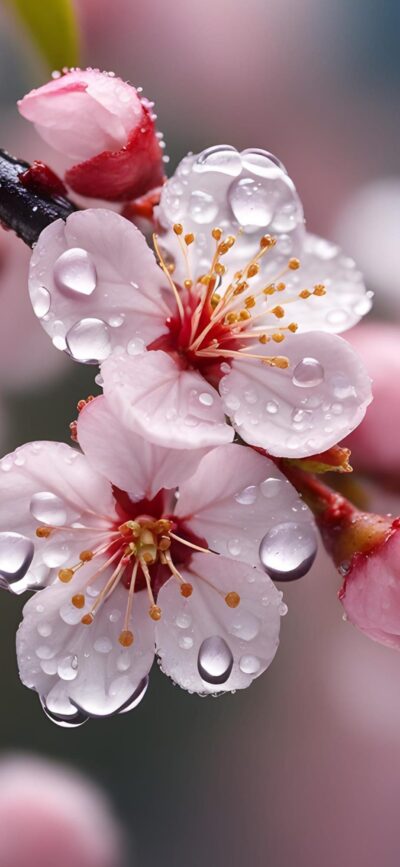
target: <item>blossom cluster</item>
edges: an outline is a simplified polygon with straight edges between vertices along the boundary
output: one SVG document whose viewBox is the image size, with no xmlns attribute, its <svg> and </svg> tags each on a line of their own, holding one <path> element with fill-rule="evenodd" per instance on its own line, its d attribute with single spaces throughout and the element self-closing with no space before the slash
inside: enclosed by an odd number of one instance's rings
<svg viewBox="0 0 400 867">
<path fill-rule="evenodd" d="M 55 347 L 77 362 L 93 365 L 99 395 L 80 401 L 78 419 L 71 424 L 72 443 L 37 442 L 24 445 L 0 461 L 0 580 L 4 587 L 17 593 L 32 590 L 16 640 L 22 682 L 37 691 L 47 716 L 65 727 L 134 708 L 144 696 L 155 653 L 162 670 L 189 693 L 213 694 L 245 688 L 270 665 L 278 646 L 281 616 L 288 610 L 277 584 L 304 576 L 316 556 L 317 536 L 312 511 L 293 485 L 285 466 L 319 461 L 359 424 L 371 399 L 371 382 L 361 359 L 340 334 L 358 322 L 372 304 L 355 263 L 332 243 L 306 232 L 300 197 L 283 164 L 266 150 L 219 145 L 185 157 L 169 179 L 165 179 L 164 141 L 156 129 L 153 107 L 138 90 L 109 73 L 76 69 L 57 76 L 19 101 L 19 111 L 66 160 L 63 180 L 40 162 L 18 174 L 18 207 L 27 200 L 31 209 L 19 234 L 29 241 L 41 216 L 30 263 L 29 292 L 34 312 Z"/>
</svg>

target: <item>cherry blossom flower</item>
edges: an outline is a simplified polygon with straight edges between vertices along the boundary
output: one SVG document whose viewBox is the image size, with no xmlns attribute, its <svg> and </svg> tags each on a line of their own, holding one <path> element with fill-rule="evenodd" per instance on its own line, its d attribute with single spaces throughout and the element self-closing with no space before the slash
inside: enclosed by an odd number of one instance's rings
<svg viewBox="0 0 400 867">
<path fill-rule="evenodd" d="M 44 141 L 68 158 L 68 166 L 65 177 L 66 182 L 75 192 L 85 196 L 115 201 L 125 200 L 139 196 L 163 182 L 162 137 L 155 132 L 152 104 L 141 96 L 139 91 L 113 74 L 93 69 L 74 69 L 27 94 L 18 104 L 20 113 L 34 124 Z"/>
<path fill-rule="evenodd" d="M 351 347 L 333 333 L 355 323 L 371 304 L 354 263 L 325 241 L 304 234 L 302 209 L 292 182 L 281 165 L 263 151 L 239 152 L 226 146 L 184 159 L 174 176 L 163 188 L 158 215 L 160 234 L 153 237 L 160 269 L 141 234 L 119 215 L 100 209 L 76 213 L 47 227 L 41 234 L 31 260 L 30 291 L 34 309 L 55 344 L 77 360 L 89 363 L 103 362 L 104 390 L 115 409 L 134 430 L 159 445 L 210 446 L 233 439 L 233 430 L 223 421 L 226 414 L 242 439 L 275 455 L 297 457 L 326 450 L 358 425 L 371 398 L 369 377 Z M 127 352 L 125 373 L 116 375 L 113 352 L 117 348 Z M 296 254 L 304 252 L 304 269 Z M 263 233 L 265 226 L 274 233 Z"/>
<path fill-rule="evenodd" d="M 312 564 L 316 551 L 316 538 L 311 515 L 290 484 L 270 460 L 241 445 L 227 444 L 207 452 L 189 478 L 174 450 L 154 446 L 122 426 L 103 396 L 89 402 L 80 414 L 76 431 L 84 454 L 62 443 L 30 443 L 0 462 L 0 572 L 4 586 L 17 589 L 44 587 L 27 602 L 16 642 L 22 682 L 38 691 L 46 711 L 54 720 L 75 726 L 90 716 L 106 715 L 134 708 L 144 694 L 156 647 L 162 670 L 186 690 L 204 693 L 244 688 L 268 667 L 277 650 L 280 616 L 287 610 L 270 577 L 285 580 L 301 577 Z M 181 480 L 178 498 L 171 480 Z"/>
<path fill-rule="evenodd" d="M 100 791 L 82 776 L 60 765 L 29 755 L 16 755 L 4 756 L 0 762 L 0 863 L 6 867 L 54 867 L 55 863 L 61 867 L 68 867 L 72 864 L 77 864 L 81 867 L 118 867 L 122 853 L 122 835 L 112 815 L 109 804 Z"/>
</svg>

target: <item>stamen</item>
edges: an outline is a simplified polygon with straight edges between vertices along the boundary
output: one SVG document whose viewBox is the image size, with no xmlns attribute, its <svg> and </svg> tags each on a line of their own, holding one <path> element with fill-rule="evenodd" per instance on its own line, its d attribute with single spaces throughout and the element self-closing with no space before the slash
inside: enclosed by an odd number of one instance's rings
<svg viewBox="0 0 400 867">
<path fill-rule="evenodd" d="M 161 609 L 156 605 L 151 585 L 151 578 L 150 573 L 146 564 L 143 558 L 140 558 L 140 562 L 141 566 L 146 582 L 149 599 L 151 604 L 150 605 L 149 614 L 152 619 L 156 621 L 161 619 Z"/>
<path fill-rule="evenodd" d="M 202 547 L 195 544 L 177 535 L 170 531 L 170 537 L 174 539 L 180 543 L 193 549 L 199 551 L 203 553 L 211 553 L 211 551 L 207 548 Z"/>
<path fill-rule="evenodd" d="M 226 604 L 231 608 L 235 608 L 239 605 L 240 601 L 240 597 L 238 593 L 234 591 L 231 591 L 226 594 L 225 599 Z"/>
<path fill-rule="evenodd" d="M 129 588 L 128 599 L 124 622 L 124 627 L 119 637 L 119 643 L 125 647 L 131 646 L 134 639 L 133 632 L 129 629 L 134 595 L 135 584 L 138 570 L 139 563 L 137 559 L 134 564 Z"/>
<path fill-rule="evenodd" d="M 168 280 L 175 297 L 177 304 L 180 316 L 183 322 L 184 316 L 184 310 L 182 302 L 177 288 L 173 280 L 170 272 L 163 258 L 159 248 L 158 241 L 158 237 L 154 232 L 153 237 L 153 241 L 154 247 L 158 257 L 160 266 Z"/>
</svg>

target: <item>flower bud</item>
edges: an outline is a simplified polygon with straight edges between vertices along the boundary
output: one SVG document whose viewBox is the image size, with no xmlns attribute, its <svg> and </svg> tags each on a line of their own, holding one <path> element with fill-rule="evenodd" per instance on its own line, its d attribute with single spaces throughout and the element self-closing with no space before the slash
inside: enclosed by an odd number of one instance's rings
<svg viewBox="0 0 400 867">
<path fill-rule="evenodd" d="M 142 99 L 135 88 L 112 74 L 90 69 L 82 70 L 74 69 L 27 94 L 18 104 L 20 113 L 34 124 L 43 139 L 68 159 L 65 181 L 72 190 L 80 195 L 114 201 L 124 201 L 141 196 L 163 182 L 162 150 L 156 132 L 150 103 Z"/>
</svg>

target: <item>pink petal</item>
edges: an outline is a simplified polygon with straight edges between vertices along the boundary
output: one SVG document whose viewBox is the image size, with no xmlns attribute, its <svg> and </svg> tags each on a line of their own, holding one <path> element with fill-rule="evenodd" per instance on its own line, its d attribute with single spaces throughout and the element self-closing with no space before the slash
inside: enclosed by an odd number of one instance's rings
<svg viewBox="0 0 400 867">
<path fill-rule="evenodd" d="M 85 607 L 78 610 L 69 602 L 72 595 L 85 592 L 90 574 L 94 572 L 93 563 L 89 563 L 79 571 L 68 585 L 57 583 L 35 595 L 26 603 L 17 636 L 17 652 L 19 669 L 22 683 L 38 692 L 50 712 L 67 718 L 76 714 L 76 706 L 90 716 L 106 716 L 117 712 L 128 702 L 150 670 L 154 654 L 154 626 L 148 614 L 148 593 L 141 591 L 135 595 L 131 626 L 136 639 L 129 648 L 122 647 L 118 640 L 122 629 L 128 596 L 127 589 L 119 584 L 97 612 L 93 623 L 89 627 L 80 623 L 80 618 L 89 611 L 94 599 L 87 594 Z M 92 590 L 99 592 L 104 586 L 111 573 L 111 568 L 92 583 Z"/>
<path fill-rule="evenodd" d="M 162 670 L 183 688 L 203 694 L 245 688 L 268 667 L 275 655 L 279 641 L 281 596 L 268 576 L 260 570 L 215 555 L 195 554 L 191 562 L 191 570 L 183 570 L 184 579 L 193 584 L 193 593 L 187 600 L 182 597 L 178 582 L 172 578 L 161 588 L 158 599 L 163 615 L 156 627 L 156 642 Z M 212 650 L 219 656 L 221 679 L 211 682 L 200 675 L 198 665 L 199 660 L 212 671 L 216 663 Z M 229 592 L 237 592 L 240 596 L 240 603 L 236 609 L 229 608 L 223 598 Z M 228 676 L 223 680 L 224 662 Z M 229 674 L 229 661 L 233 665 Z"/>
<path fill-rule="evenodd" d="M 259 550 L 261 541 L 269 529 L 285 521 L 296 518 L 296 522 L 311 523 L 312 519 L 309 510 L 302 502 L 294 489 L 272 461 L 243 446 L 230 443 L 210 451 L 199 465 L 196 473 L 186 482 L 181 485 L 179 497 L 175 512 L 199 538 L 206 539 L 209 547 L 222 555 L 254 565 L 260 565 Z"/>
<path fill-rule="evenodd" d="M 135 357 L 126 355 L 112 356 L 102 366 L 102 374 L 104 381 L 104 392 L 112 412 L 119 417 L 124 425 L 157 445 L 177 449 L 199 449 L 232 441 L 234 434 L 233 429 L 225 423 L 221 401 L 215 389 L 206 382 L 198 372 L 191 370 L 182 370 L 169 355 L 162 351 L 149 351 Z"/>
<path fill-rule="evenodd" d="M 285 369 L 266 366 L 260 361 L 233 361 L 231 372 L 219 384 L 225 410 L 230 416 L 235 429 L 246 442 L 264 448 L 275 456 L 300 457 L 324 451 L 339 441 L 360 423 L 371 400 L 370 380 L 363 364 L 351 347 L 342 338 L 320 332 L 287 336 L 279 346 L 280 354 L 289 358 L 289 367 Z M 250 351 L 272 356 L 271 348 L 259 344 Z"/>
<path fill-rule="evenodd" d="M 133 501 L 154 497 L 157 492 L 163 488 L 172 488 L 192 473 L 205 452 L 199 449 L 172 449 L 156 446 L 124 426 L 112 412 L 105 397 L 98 397 L 87 405 L 80 415 L 78 423 L 78 441 L 92 466 L 118 487 L 128 492 Z"/>
<path fill-rule="evenodd" d="M 92 468 L 87 459 L 76 450 L 62 443 L 41 442 L 24 445 L 0 461 L 0 575 L 2 567 L 10 574 L 15 573 L 9 588 L 16 592 L 22 592 L 29 587 L 40 586 L 54 581 L 59 568 L 76 563 L 81 550 L 96 547 L 99 536 L 90 531 L 77 533 L 72 530 L 60 530 L 46 538 L 36 538 L 36 528 L 43 525 L 65 526 L 77 521 L 84 526 L 106 528 L 117 517 L 110 484 Z M 23 540 L 12 537 L 22 553 L 34 550 L 33 559 L 26 573 L 20 576 L 14 559 L 8 567 L 9 533 L 18 534 Z"/>
<path fill-rule="evenodd" d="M 33 307 L 44 328 L 58 349 L 67 349 L 76 360 L 93 363 L 104 360 L 115 346 L 123 346 L 134 352 L 167 331 L 165 320 L 171 313 L 161 295 L 160 288 L 163 284 L 162 274 L 143 236 L 131 223 L 112 211 L 101 209 L 90 209 L 71 214 L 65 222 L 59 220 L 49 226 L 41 233 L 31 259 L 29 288 Z"/>
</svg>

